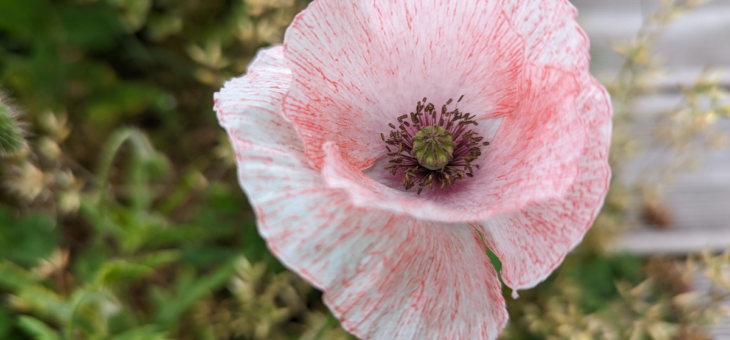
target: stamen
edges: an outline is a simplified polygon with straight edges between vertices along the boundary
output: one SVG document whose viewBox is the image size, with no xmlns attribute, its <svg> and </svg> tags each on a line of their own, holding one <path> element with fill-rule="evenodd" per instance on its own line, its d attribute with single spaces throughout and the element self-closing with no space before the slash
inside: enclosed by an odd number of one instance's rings
<svg viewBox="0 0 730 340">
<path fill-rule="evenodd" d="M 452 97 L 442 106 L 440 112 L 436 111 L 435 106 L 424 97 L 422 101 L 418 101 L 416 105 L 416 111 L 397 117 L 398 127 L 391 123 L 387 124 L 392 129 L 387 140 L 382 132 L 380 137 L 386 144 L 387 155 L 394 158 L 389 161 L 392 165 L 385 167 L 391 174 L 396 175 L 400 169 L 403 173 L 403 184 L 406 191 L 418 185 L 417 193 L 419 196 L 424 187 L 433 188 L 435 182 L 440 183 L 440 189 L 446 189 L 459 180 L 474 176 L 471 165 L 481 154 L 481 146 L 488 146 L 490 142 L 480 142 L 484 139 L 473 131 L 466 128 L 470 124 L 477 126 L 479 122 L 472 120 L 476 117 L 469 113 L 461 113 L 457 107 L 452 111 L 448 111 L 448 107 L 453 101 Z M 387 145 L 397 146 L 398 150 L 394 153 Z M 461 95 L 457 101 L 459 104 L 465 95 Z M 479 169 L 479 164 L 474 164 L 475 169 Z"/>
</svg>

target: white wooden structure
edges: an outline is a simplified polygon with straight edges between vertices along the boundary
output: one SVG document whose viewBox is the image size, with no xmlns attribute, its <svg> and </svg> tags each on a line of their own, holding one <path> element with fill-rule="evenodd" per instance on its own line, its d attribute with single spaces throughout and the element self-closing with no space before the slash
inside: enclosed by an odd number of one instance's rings
<svg viewBox="0 0 730 340">
<path fill-rule="evenodd" d="M 697 252 L 707 248 L 720 251 L 730 248 L 730 146 L 717 150 L 704 150 L 697 155 L 701 167 L 697 172 L 681 174 L 663 198 L 663 203 L 671 214 L 672 223 L 665 229 L 643 225 L 637 218 L 615 245 L 616 250 L 644 255 L 657 254 L 680 255 Z M 679 18 L 669 27 L 658 43 L 655 50 L 662 58 L 670 74 L 651 80 L 662 89 L 658 94 L 639 98 L 635 108 L 637 115 L 647 117 L 675 106 L 680 102 L 679 84 L 692 84 L 704 67 L 708 65 L 724 72 L 721 84 L 730 89 L 730 0 L 716 0 L 691 11 Z M 579 11 L 579 21 L 591 40 L 592 72 L 600 78 L 609 78 L 616 73 L 623 60 L 621 56 L 612 51 L 610 43 L 631 38 L 639 28 L 645 16 L 656 8 L 658 0 L 645 1 L 637 0 L 572 0 Z M 660 150 L 648 148 L 622 171 L 623 180 L 630 182 L 640 177 L 652 175 L 645 172 L 648 162 L 670 156 Z M 710 328 L 709 333 L 717 340 L 730 340 L 730 321 Z M 701 292 L 710 284 L 708 279 L 697 275 L 692 285 Z M 730 133 L 730 119 L 719 123 L 719 128 Z M 638 137 L 646 142 L 652 132 L 647 129 L 646 133 L 640 133 Z M 642 125 L 639 117 L 637 124 Z"/>
<path fill-rule="evenodd" d="M 616 243 L 616 248 L 640 254 L 684 254 L 708 248 L 723 250 L 730 247 L 730 146 L 716 150 L 704 149 L 696 156 L 701 167 L 697 172 L 681 174 L 661 201 L 671 214 L 672 223 L 667 229 L 653 228 L 634 221 L 627 233 Z M 692 10 L 677 19 L 667 29 L 658 42 L 655 51 L 662 59 L 669 74 L 650 80 L 661 88 L 661 92 L 640 98 L 635 107 L 638 116 L 647 117 L 677 105 L 680 101 L 679 85 L 693 83 L 702 70 L 708 65 L 724 74 L 721 84 L 730 89 L 730 0 L 715 0 Z M 609 78 L 616 73 L 624 59 L 611 49 L 611 42 L 628 40 L 636 33 L 645 17 L 657 7 L 658 0 L 645 1 L 635 0 L 573 0 L 574 5 L 579 9 L 579 21 L 591 40 L 592 72 L 600 78 Z M 648 162 L 672 156 L 659 149 L 649 149 L 641 152 L 636 160 L 622 169 L 623 180 L 631 181 L 642 176 L 652 176 L 646 172 Z M 717 122 L 720 128 L 730 133 L 730 120 Z M 652 134 L 647 125 L 646 133 L 640 133 L 638 138 L 646 141 Z"/>
</svg>

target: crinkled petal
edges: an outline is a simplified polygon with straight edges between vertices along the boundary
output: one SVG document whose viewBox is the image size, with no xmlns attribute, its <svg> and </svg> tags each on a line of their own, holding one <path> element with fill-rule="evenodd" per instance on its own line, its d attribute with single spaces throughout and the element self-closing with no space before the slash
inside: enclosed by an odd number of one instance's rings
<svg viewBox="0 0 730 340">
<path fill-rule="evenodd" d="M 324 156 L 322 146 L 325 141 L 333 141 L 339 146 L 346 161 L 360 169 L 366 169 L 385 155 L 380 133 L 389 133 L 388 123 L 396 123 L 396 117 L 415 111 L 416 102 L 425 97 L 439 107 L 452 97 L 455 101 L 465 95 L 458 108 L 463 112 L 470 112 L 480 119 L 499 117 L 513 112 L 519 103 L 518 80 L 524 59 L 524 49 L 522 37 L 512 27 L 497 1 L 423 0 L 389 1 L 318 0 L 314 2 L 293 21 L 285 36 L 285 53 L 296 76 L 283 106 L 284 113 L 302 135 L 308 157 L 316 167 L 322 169 Z"/>
<path fill-rule="evenodd" d="M 389 223 L 381 225 L 377 232 L 388 237 L 388 242 L 370 245 L 372 257 L 366 257 L 364 263 L 344 270 L 333 285 L 329 287 L 325 300 L 340 317 L 345 328 L 364 339 L 496 339 L 507 320 L 507 314 L 501 292 L 501 284 L 485 253 L 481 239 L 474 230 L 465 225 L 448 225 L 422 222 L 409 218 L 393 218 Z M 349 252 L 351 247 L 364 246 L 373 238 L 364 232 L 350 244 L 339 245 L 337 254 Z"/>
<path fill-rule="evenodd" d="M 345 160 L 345 152 L 333 145 L 323 147 L 326 155 L 323 173 L 330 186 L 346 189 L 356 206 L 373 207 L 435 221 L 476 221 L 519 209 L 532 202 L 561 197 L 576 179 L 580 157 L 583 151 L 587 135 L 575 98 L 579 90 L 572 73 L 557 69 L 528 66 L 527 78 L 522 92 L 523 102 L 517 109 L 515 114 L 504 117 L 498 130 L 486 153 L 479 161 L 480 168 L 474 170 L 474 177 L 458 181 L 456 186 L 443 190 L 436 188 L 418 196 L 415 188 L 408 192 L 384 185 L 366 176 Z"/>
<path fill-rule="evenodd" d="M 535 65 L 553 67 L 559 67 L 573 71 L 583 71 L 587 69 L 590 58 L 588 53 L 589 47 L 589 40 L 576 21 L 577 11 L 574 6 L 566 0 L 502 0 L 502 6 L 513 27 L 524 36 L 527 60 Z"/>
<path fill-rule="evenodd" d="M 560 197 L 574 182 L 578 173 L 579 161 L 587 138 L 586 129 L 581 117 L 582 113 L 576 99 L 579 89 L 573 75 L 558 69 L 530 66 L 526 68 L 528 89 L 524 91 L 523 104 L 515 114 L 505 117 L 481 164 L 481 168 L 468 188 L 468 193 L 480 201 L 490 205 L 489 209 L 495 214 L 519 208 L 528 203 L 554 197 Z"/>
<path fill-rule="evenodd" d="M 246 76 L 232 80 L 215 97 L 219 120 L 228 133 L 237 156 L 239 180 L 256 212 L 258 227 L 272 251 L 284 264 L 323 290 L 325 302 L 340 320 L 344 328 L 363 339 L 495 339 L 508 319 L 498 278 L 487 257 L 477 232 L 465 224 L 443 224 L 421 221 L 407 216 L 353 206 L 343 190 L 328 187 L 319 172 L 310 166 L 294 128 L 280 113 L 281 102 L 291 81 L 291 74 L 286 67 L 281 47 L 276 47 L 259 53 Z"/>
<path fill-rule="evenodd" d="M 488 245 L 500 259 L 503 265 L 501 272 L 504 283 L 514 289 L 530 288 L 546 278 L 563 260 L 568 252 L 579 243 L 599 212 L 609 187 L 610 169 L 607 161 L 611 136 L 611 108 L 608 93 L 595 79 L 587 75 L 582 78 L 581 92 L 578 98 L 578 107 L 588 128 L 588 138 L 580 160 L 580 172 L 576 181 L 562 198 L 532 203 L 516 212 L 504 215 L 479 223 Z"/>
</svg>

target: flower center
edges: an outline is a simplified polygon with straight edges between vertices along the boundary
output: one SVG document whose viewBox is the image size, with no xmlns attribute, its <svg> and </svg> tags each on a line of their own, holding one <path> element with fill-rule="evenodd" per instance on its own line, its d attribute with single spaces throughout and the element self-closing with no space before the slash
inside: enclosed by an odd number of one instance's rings
<svg viewBox="0 0 730 340">
<path fill-rule="evenodd" d="M 473 169 L 471 163 L 481 155 L 481 147 L 489 145 L 489 142 L 481 142 L 483 138 L 472 130 L 467 130 L 470 125 L 479 125 L 469 113 L 463 114 L 457 108 L 452 111 L 448 111 L 447 107 L 454 100 L 450 99 L 442 107 L 440 115 L 436 113 L 435 106 L 424 97 L 422 101 L 417 102 L 416 111 L 396 118 L 400 126 L 390 123 L 391 131 L 388 140 L 383 133 L 380 138 L 390 146 L 386 146 L 391 165 L 387 167 L 394 176 L 400 171 L 404 174 L 403 185 L 407 191 L 418 184 L 418 195 L 426 186 L 431 190 L 434 183 L 440 183 L 440 188 L 447 188 L 456 181 L 469 177 L 473 177 Z M 464 99 L 462 95 L 456 103 Z M 391 150 L 391 145 L 398 150 Z M 478 170 L 480 165 L 473 165 Z"/>
<path fill-rule="evenodd" d="M 453 151 L 455 144 L 453 143 L 451 134 L 442 127 L 443 126 L 429 126 L 423 127 L 414 136 L 412 145 L 411 155 L 417 159 L 420 165 L 430 170 L 439 170 L 444 168 L 453 157 Z"/>
</svg>

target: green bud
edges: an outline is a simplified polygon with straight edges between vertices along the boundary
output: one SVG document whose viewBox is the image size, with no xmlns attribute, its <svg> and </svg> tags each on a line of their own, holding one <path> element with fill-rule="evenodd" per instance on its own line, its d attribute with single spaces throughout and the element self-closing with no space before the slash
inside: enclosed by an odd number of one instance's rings
<svg viewBox="0 0 730 340">
<path fill-rule="evenodd" d="M 20 128 L 11 109 L 5 105 L 0 100 L 0 156 L 7 156 L 16 154 L 23 150 L 26 146 L 23 132 Z"/>
</svg>

